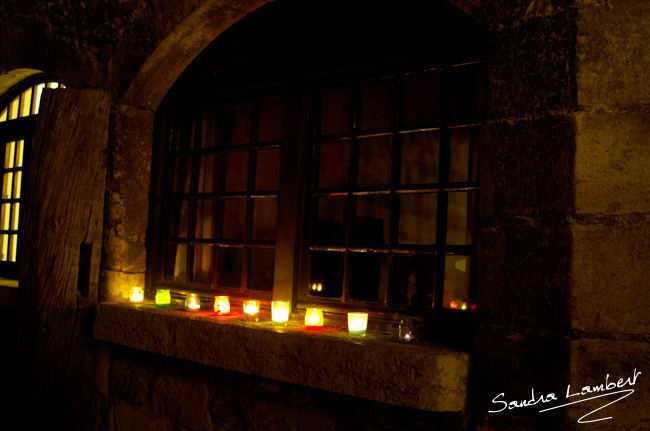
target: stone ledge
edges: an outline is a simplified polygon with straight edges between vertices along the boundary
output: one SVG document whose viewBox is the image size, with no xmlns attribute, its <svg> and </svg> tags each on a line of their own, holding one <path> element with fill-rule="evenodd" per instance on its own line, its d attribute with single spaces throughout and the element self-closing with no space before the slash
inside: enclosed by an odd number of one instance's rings
<svg viewBox="0 0 650 431">
<path fill-rule="evenodd" d="M 110 303 L 99 303 L 95 317 L 94 336 L 99 340 L 234 371 L 376 401 L 436 412 L 465 412 L 470 354 L 435 345 L 403 344 L 389 341 L 379 335 L 369 335 L 362 339 L 349 337 L 342 331 L 307 332 L 298 324 L 281 327 L 273 326 L 271 322 L 245 322 L 235 317 L 217 317 L 208 312 L 189 313 L 184 311 L 158 308 L 150 304 L 139 305 Z"/>
</svg>

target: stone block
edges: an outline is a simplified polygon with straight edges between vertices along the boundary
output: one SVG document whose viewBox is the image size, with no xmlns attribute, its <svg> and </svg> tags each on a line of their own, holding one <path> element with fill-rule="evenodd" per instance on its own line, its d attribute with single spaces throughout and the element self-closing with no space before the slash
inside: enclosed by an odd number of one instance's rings
<svg viewBox="0 0 650 431">
<path fill-rule="evenodd" d="M 472 377 L 476 410 L 485 430 L 492 429 L 504 429 L 508 430 L 525 429 L 541 430 L 554 429 L 565 420 L 562 412 L 541 416 L 538 405 L 492 413 L 487 412 L 501 410 L 502 404 L 493 402 L 494 398 L 503 393 L 504 395 L 498 399 L 507 402 L 529 400 L 533 390 L 537 399 L 541 394 L 557 393 L 563 390 L 568 376 L 569 360 L 569 348 L 567 339 L 562 336 L 522 331 L 509 333 L 507 329 L 488 326 L 480 326 L 477 331 Z"/>
<path fill-rule="evenodd" d="M 149 383 L 152 374 L 155 368 L 147 356 L 142 352 L 123 349 L 114 349 L 111 364 L 111 373 L 110 386 L 112 396 L 127 402 L 132 405 L 142 406 L 147 404 Z"/>
<path fill-rule="evenodd" d="M 650 20 L 650 4 L 645 0 L 633 0 L 593 1 L 581 0 L 576 2 L 578 35 L 576 51 L 578 103 L 586 107 L 647 105 L 650 101 L 650 77 L 648 73 L 650 66 L 650 51 L 647 46 L 650 39 L 650 29 L 647 24 Z"/>
<path fill-rule="evenodd" d="M 563 388 L 563 396 L 566 395 L 567 385 L 571 385 L 571 394 L 581 391 L 584 386 L 592 387 L 611 382 L 618 383 L 619 379 L 634 381 L 635 369 L 638 374 L 634 385 L 627 384 L 616 390 L 634 389 L 632 394 L 590 416 L 584 419 L 589 420 L 607 417 L 612 419 L 592 423 L 582 424 L 576 423 L 582 416 L 618 398 L 614 395 L 575 404 L 567 409 L 568 418 L 575 430 L 583 430 L 586 426 L 595 431 L 650 430 L 650 411 L 647 407 L 650 403 L 650 343 L 646 340 L 582 339 L 571 341 L 571 360 L 570 377 Z M 578 396 L 567 401 L 587 398 L 590 396 Z M 591 396 L 598 395 L 594 392 Z"/>
<path fill-rule="evenodd" d="M 476 293 L 478 306 L 477 315 L 479 321 L 486 324 L 507 325 L 523 328 L 532 328 L 563 331 L 568 329 L 568 305 L 570 285 L 571 245 L 571 231 L 567 226 L 542 227 L 537 219 L 515 220 L 509 224 L 480 229 L 479 237 L 479 262 Z"/>
<path fill-rule="evenodd" d="M 650 334 L 650 297 L 648 293 L 648 274 L 650 274 L 650 216 L 637 216 L 610 218 L 592 218 L 574 223 L 571 228 L 573 237 L 572 287 L 571 298 L 572 310 L 571 315 L 573 328 L 584 331 L 595 332 L 608 332 L 632 334 Z"/>
<path fill-rule="evenodd" d="M 156 415 L 146 408 L 138 408 L 122 402 L 117 402 L 114 408 L 114 416 L 115 430 L 124 431 L 174 431 L 174 424 L 170 419 L 163 416 Z"/>
<path fill-rule="evenodd" d="M 576 117 L 576 147 L 575 166 L 576 180 L 575 189 L 577 213 L 596 214 L 624 214 L 636 212 L 650 212 L 650 142 L 648 138 L 650 131 L 650 111 L 646 109 L 624 112 L 577 112 Z"/>
<path fill-rule="evenodd" d="M 161 415 L 169 417 L 179 426 L 198 431 L 206 429 L 211 422 L 209 417 L 208 400 L 209 391 L 205 380 L 199 372 L 198 367 L 192 368 L 184 367 L 177 363 L 175 367 L 168 367 L 158 375 L 153 377 L 151 395 L 151 400 L 153 411 Z"/>
<path fill-rule="evenodd" d="M 575 141 L 573 120 L 568 116 L 559 115 L 534 118 L 516 121 L 497 121 L 486 123 L 483 134 L 484 139 L 480 157 L 480 213 L 482 218 L 499 216 L 540 214 L 545 212 L 566 213 L 572 211 L 574 198 L 573 185 L 574 180 L 573 165 L 575 154 Z"/>
<path fill-rule="evenodd" d="M 535 18 L 522 22 L 518 25 L 500 28 L 490 33 L 488 44 L 488 70 L 490 94 L 489 101 L 488 118 L 517 118 L 554 111 L 563 111 L 575 109 L 576 103 L 575 65 L 574 59 L 575 55 L 576 32 L 573 14 L 570 9 L 565 12 L 545 18 Z"/>
</svg>

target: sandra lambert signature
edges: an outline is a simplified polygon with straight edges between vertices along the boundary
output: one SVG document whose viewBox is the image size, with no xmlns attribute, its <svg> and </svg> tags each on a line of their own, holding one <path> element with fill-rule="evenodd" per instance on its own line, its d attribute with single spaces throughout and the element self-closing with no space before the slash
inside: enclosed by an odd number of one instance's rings
<svg viewBox="0 0 650 431">
<path fill-rule="evenodd" d="M 630 387 L 635 385 L 638 377 L 642 372 L 634 369 L 633 375 L 626 378 L 621 378 L 616 381 L 610 379 L 610 375 L 606 374 L 604 382 L 598 385 L 588 386 L 583 386 L 580 390 L 576 389 L 572 389 L 570 383 L 567 387 L 565 397 L 561 399 L 553 393 L 537 395 L 536 397 L 534 388 L 531 388 L 531 395 L 530 399 L 524 400 L 504 401 L 505 393 L 501 393 L 493 398 L 492 403 L 496 409 L 487 412 L 489 413 L 499 413 L 504 411 L 533 406 L 538 405 L 545 405 L 556 401 L 561 402 L 565 400 L 572 400 L 569 402 L 544 408 L 538 411 L 540 413 L 603 397 L 607 399 L 615 398 L 607 403 L 589 412 L 578 419 L 578 423 L 588 423 L 611 419 L 611 416 L 594 419 L 587 419 L 596 412 L 605 408 L 625 398 L 634 393 L 634 389 Z M 626 386 L 630 388 L 622 389 Z"/>
</svg>

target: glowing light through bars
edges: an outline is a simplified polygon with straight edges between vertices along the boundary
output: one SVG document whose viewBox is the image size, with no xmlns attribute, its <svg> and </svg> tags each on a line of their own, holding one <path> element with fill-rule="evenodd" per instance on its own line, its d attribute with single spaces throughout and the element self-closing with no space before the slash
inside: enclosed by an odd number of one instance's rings
<svg viewBox="0 0 650 431">
<path fill-rule="evenodd" d="M 290 308 L 290 301 L 272 301 L 272 320 L 274 323 L 285 324 L 289 321 Z"/>
<path fill-rule="evenodd" d="M 230 306 L 229 297 L 227 296 L 215 296 L 214 307 L 214 311 L 219 314 L 222 315 L 230 313 Z"/>
<path fill-rule="evenodd" d="M 168 289 L 157 289 L 156 293 L 155 302 L 158 307 L 168 307 L 171 303 L 171 297 L 170 290 Z"/>
<path fill-rule="evenodd" d="M 322 329 L 324 321 L 322 309 L 318 308 L 307 308 L 305 315 L 305 325 L 308 330 L 318 330 Z"/>
<path fill-rule="evenodd" d="M 144 298 L 144 292 L 143 288 L 137 286 L 133 286 L 131 290 L 130 301 L 134 303 L 138 303 L 143 302 Z"/>
<path fill-rule="evenodd" d="M 365 336 L 367 327 L 368 314 L 359 312 L 350 312 L 347 314 L 348 318 L 348 330 L 350 335 L 361 336 Z"/>
<path fill-rule="evenodd" d="M 198 294 L 189 293 L 186 297 L 185 304 L 186 309 L 190 311 L 196 311 L 200 309 L 200 299 Z"/>
</svg>

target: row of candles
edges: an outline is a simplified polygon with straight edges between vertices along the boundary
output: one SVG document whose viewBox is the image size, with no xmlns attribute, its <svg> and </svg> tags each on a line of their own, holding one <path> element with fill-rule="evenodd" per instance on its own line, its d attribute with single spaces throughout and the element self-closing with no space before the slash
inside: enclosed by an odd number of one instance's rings
<svg viewBox="0 0 650 431">
<path fill-rule="evenodd" d="M 350 335 L 359 336 L 365 336 L 367 328 L 368 313 L 362 312 L 350 312 L 347 314 L 348 322 L 348 331 Z M 288 323 L 291 309 L 289 301 L 272 301 L 272 321 L 277 324 L 281 324 L 285 325 Z M 322 308 L 306 308 L 304 321 L 306 329 L 316 331 L 323 328 L 324 320 Z M 243 311 L 246 319 L 255 321 L 259 320 L 260 300 L 243 300 Z M 228 315 L 231 311 L 229 296 L 215 296 L 214 301 L 214 312 L 219 315 Z M 169 289 L 157 289 L 155 299 L 156 306 L 161 307 L 169 307 L 171 303 L 171 293 Z M 201 307 L 200 302 L 200 298 L 198 294 L 188 293 L 185 300 L 185 308 L 189 311 L 198 311 Z M 142 287 L 132 287 L 131 302 L 143 302 L 144 298 L 144 293 Z"/>
</svg>

